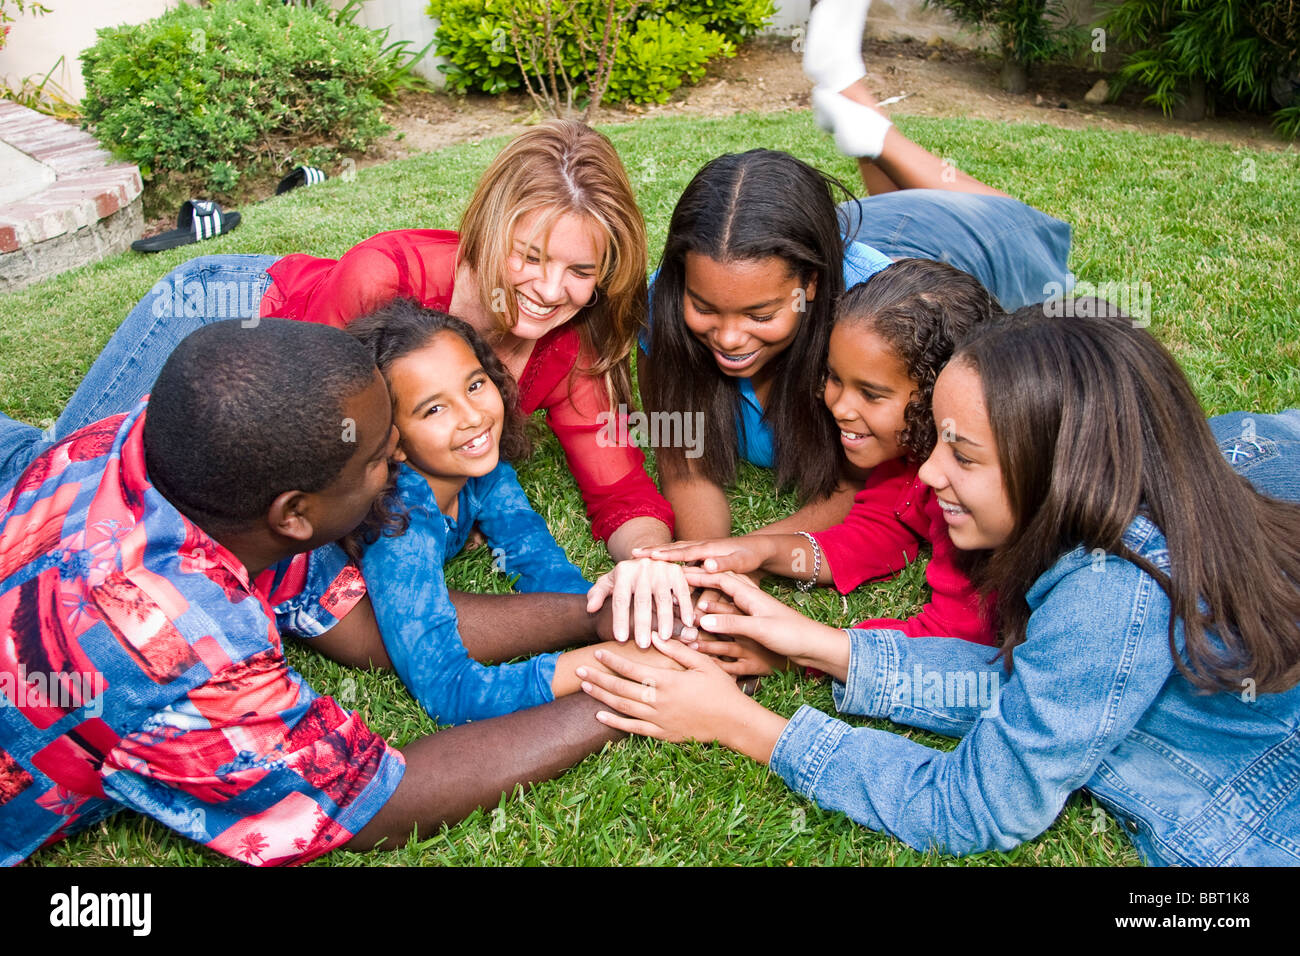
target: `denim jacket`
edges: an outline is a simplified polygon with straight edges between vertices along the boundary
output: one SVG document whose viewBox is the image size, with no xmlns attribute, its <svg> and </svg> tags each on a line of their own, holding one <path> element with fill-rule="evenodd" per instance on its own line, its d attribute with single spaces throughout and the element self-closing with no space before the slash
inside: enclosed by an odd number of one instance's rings
<svg viewBox="0 0 1300 956">
<path fill-rule="evenodd" d="M 501 715 L 550 701 L 557 653 L 538 654 L 524 661 L 488 666 L 472 659 L 460 639 L 456 609 L 445 583 L 443 565 L 462 549 L 474 524 L 478 524 L 492 550 L 494 568 L 516 578 L 516 591 L 585 594 L 591 586 L 550 534 L 543 518 L 533 510 L 511 466 L 503 461 L 485 476 L 469 478 L 459 494 L 456 519 L 443 515 L 426 480 L 407 465 L 401 466 L 396 489 L 411 518 L 405 535 L 378 538 L 363 554 L 361 565 L 385 647 L 402 682 L 429 714 L 441 723 L 454 724 Z"/>
<path fill-rule="evenodd" d="M 1169 601 L 1156 581 L 1129 561 L 1078 548 L 1062 556 L 1028 591 L 1031 619 L 1009 675 L 985 647 L 946 638 L 908 638 L 892 630 L 853 630 L 847 681 L 832 688 L 839 711 L 883 718 L 963 739 L 954 751 L 940 752 L 885 731 L 852 727 L 806 706 L 797 711 L 776 745 L 770 764 L 795 791 L 918 848 L 934 847 L 958 854 L 1012 847 L 1047 830 L 1072 792 L 1084 787 L 1114 814 L 1148 863 L 1190 865 L 1300 865 L 1300 685 L 1280 693 L 1256 694 L 1248 681 L 1240 693 L 1200 693 L 1177 671 L 1168 646 Z M 1279 416 L 1227 416 L 1211 421 L 1227 459 L 1267 494 L 1300 501 L 1300 411 Z M 1170 562 L 1162 532 L 1141 515 L 1128 527 L 1124 544 L 1167 572 Z M 1181 621 L 1174 634 L 1181 654 L 1183 633 Z"/>
</svg>

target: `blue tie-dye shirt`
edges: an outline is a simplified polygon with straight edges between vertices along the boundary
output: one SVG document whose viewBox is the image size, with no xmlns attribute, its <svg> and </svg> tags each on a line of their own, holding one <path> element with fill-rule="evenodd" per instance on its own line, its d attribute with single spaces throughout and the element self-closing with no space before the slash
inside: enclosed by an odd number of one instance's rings
<svg viewBox="0 0 1300 956">
<path fill-rule="evenodd" d="M 410 692 L 436 721 L 450 725 L 509 713 L 553 700 L 551 687 L 558 653 L 541 654 L 519 663 L 484 665 L 471 658 L 459 635 L 457 613 L 444 579 L 443 565 L 463 548 L 476 521 L 492 550 L 494 568 L 512 577 L 518 591 L 585 594 L 591 586 L 551 535 L 543 519 L 532 508 L 512 467 L 503 461 L 486 476 L 469 478 L 459 495 L 457 518 L 442 515 L 428 481 L 404 464 L 397 478 L 397 490 L 411 517 L 405 535 L 380 538 L 365 551 L 361 564 L 383 640 L 394 667 Z"/>
</svg>

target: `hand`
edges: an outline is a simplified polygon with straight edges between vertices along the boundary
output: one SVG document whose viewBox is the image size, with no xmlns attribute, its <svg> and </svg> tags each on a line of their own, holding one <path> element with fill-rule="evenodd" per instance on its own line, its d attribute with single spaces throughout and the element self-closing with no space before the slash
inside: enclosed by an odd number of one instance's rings
<svg viewBox="0 0 1300 956">
<path fill-rule="evenodd" d="M 762 676 L 790 669 L 791 663 L 787 657 L 769 650 L 751 639 L 743 637 L 735 637 L 730 640 L 724 639 L 702 639 L 691 646 L 714 658 L 725 672 L 736 677 Z"/>
<path fill-rule="evenodd" d="M 626 644 L 616 641 L 613 632 L 613 623 L 612 602 L 607 602 L 597 614 L 597 636 L 603 641 L 609 642 L 613 645 L 634 647 L 634 643 Z M 664 639 L 674 638 L 693 646 L 699 640 L 698 626 L 686 626 L 680 615 L 680 609 L 674 605 L 674 614 L 671 634 L 663 635 Z M 643 653 L 648 649 L 637 647 L 637 651 Z M 697 609 L 694 618 L 698 621 L 700 613 Z"/>
<path fill-rule="evenodd" d="M 766 763 L 787 721 L 746 696 L 735 683 L 713 660 L 678 642 L 655 640 L 654 647 L 686 669 L 682 671 L 669 671 L 624 660 L 600 651 L 596 658 L 614 674 L 603 674 L 593 668 L 578 668 L 582 690 L 617 712 L 599 711 L 596 717 L 607 725 L 625 731 L 672 742 L 692 739 L 706 742 L 717 741 Z"/>
<path fill-rule="evenodd" d="M 486 538 L 476 522 L 472 527 L 470 533 L 467 537 L 466 542 L 462 548 L 461 553 L 468 553 L 473 551 L 486 544 Z"/>
<path fill-rule="evenodd" d="M 707 613 L 699 619 L 700 628 L 711 633 L 751 639 L 775 654 L 794 659 L 797 664 L 817 667 L 842 680 L 847 675 L 849 640 L 844 632 L 813 621 L 777 600 L 740 575 L 708 572 L 688 567 L 684 573 L 692 586 L 719 589 L 735 606 L 739 613 Z"/>
<path fill-rule="evenodd" d="M 766 560 L 770 559 L 774 550 L 774 536 L 764 535 L 678 542 L 633 550 L 634 556 L 644 556 L 660 560 L 700 564 L 706 571 L 730 571 L 744 573 L 759 571 Z"/>
<path fill-rule="evenodd" d="M 600 577 L 587 594 L 587 612 L 593 613 L 601 609 L 607 598 L 612 597 L 612 638 L 621 642 L 629 639 L 629 607 L 637 646 L 650 647 L 652 624 L 657 620 L 656 633 L 666 638 L 674 633 L 674 601 L 683 624 L 688 628 L 695 626 L 695 613 L 690 589 L 681 566 L 672 563 L 641 558 L 621 562 L 611 571 Z"/>
</svg>

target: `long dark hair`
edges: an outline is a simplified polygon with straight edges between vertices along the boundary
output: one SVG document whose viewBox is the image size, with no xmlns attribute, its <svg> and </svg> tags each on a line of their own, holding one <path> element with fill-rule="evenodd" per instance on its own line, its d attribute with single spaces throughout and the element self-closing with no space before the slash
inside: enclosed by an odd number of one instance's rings
<svg viewBox="0 0 1300 956">
<path fill-rule="evenodd" d="M 803 314 L 793 342 L 771 362 L 772 384 L 764 415 L 773 432 L 775 476 L 778 486 L 795 485 L 805 499 L 830 494 L 837 485 L 841 456 L 835 427 L 822 402 L 823 372 L 835 301 L 843 291 L 843 239 L 831 187 L 850 195 L 842 185 L 787 153 L 760 149 L 714 158 L 697 173 L 675 206 L 652 296 L 651 364 L 642 382 L 648 406 L 654 410 L 705 413 L 704 453 L 694 464 L 711 482 L 727 486 L 734 478 L 739 458 L 736 427 L 740 399 L 738 389 L 718 369 L 712 354 L 692 334 L 684 322 L 685 255 L 697 252 L 720 262 L 757 260 L 774 257 L 784 261 L 804 285 L 816 280 L 816 291 Z M 671 473 L 686 473 L 685 449 L 668 447 L 658 450 L 658 467 Z"/>
<path fill-rule="evenodd" d="M 976 330 L 959 348 L 952 362 L 965 362 L 979 375 L 1015 526 L 1009 539 L 991 552 L 976 574 L 982 590 L 996 589 L 1007 654 L 1025 639 L 1030 612 L 1025 596 L 1033 582 L 1062 555 L 1081 544 L 1128 560 L 1155 578 L 1173 606 L 1167 637 L 1179 672 L 1200 689 L 1238 691 L 1248 676 L 1259 691 L 1284 691 L 1300 680 L 1300 506 L 1261 495 L 1225 461 L 1184 373 L 1155 338 L 1102 302 L 1073 310 L 1077 318 L 1050 318 L 1036 305 Z M 1124 532 L 1137 514 L 1146 513 L 1167 538 L 1171 570 L 1167 575 L 1122 544 Z M 1175 620 L 1184 623 L 1185 657 L 1175 647 Z"/>
<path fill-rule="evenodd" d="M 836 310 L 836 322 L 862 323 L 888 344 L 905 366 L 909 377 L 916 383 L 915 392 L 903 411 L 905 424 L 898 441 L 913 461 L 922 462 L 929 456 L 937 439 L 931 404 L 933 389 L 940 371 L 947 364 L 957 343 L 971 330 L 1003 311 L 997 300 L 975 277 L 944 262 L 912 258 L 898 261 L 845 292 Z"/>
<path fill-rule="evenodd" d="M 385 306 L 350 323 L 346 330 L 365 347 L 392 390 L 389 375 L 393 364 L 406 355 L 426 346 L 435 335 L 445 332 L 455 334 L 465 341 L 501 395 L 505 411 L 500 447 L 502 457 L 509 461 L 516 461 L 528 456 L 533 448 L 527 430 L 527 420 L 520 411 L 517 385 L 513 377 L 492 350 L 467 322 L 440 311 L 426 308 L 411 299 L 395 299 Z M 376 502 L 363 524 L 341 543 L 344 548 L 355 560 L 380 534 L 399 535 L 405 532 L 410 520 L 395 491 L 396 466 L 392 466 L 388 491 Z"/>
</svg>

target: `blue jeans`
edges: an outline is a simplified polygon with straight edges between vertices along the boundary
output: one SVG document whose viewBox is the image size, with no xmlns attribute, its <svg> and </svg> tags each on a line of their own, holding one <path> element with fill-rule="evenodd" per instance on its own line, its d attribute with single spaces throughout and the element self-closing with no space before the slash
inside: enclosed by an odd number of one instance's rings
<svg viewBox="0 0 1300 956">
<path fill-rule="evenodd" d="M 279 257 L 265 255 L 216 255 L 197 258 L 184 263 L 158 282 L 133 309 L 109 341 L 54 425 L 45 431 L 0 414 L 0 491 L 8 487 L 41 453 L 76 430 L 101 419 L 131 410 L 149 391 L 171 352 L 188 334 L 204 324 L 224 319 L 254 320 L 259 315 L 261 299 L 272 280 L 265 270 Z"/>
<path fill-rule="evenodd" d="M 1074 286 L 1067 264 L 1071 238 L 1071 226 L 1012 198 L 929 189 L 905 189 L 844 203 L 839 207 L 845 236 L 868 245 L 895 259 L 914 257 L 946 262 L 977 277 L 1008 312 L 1060 296 Z"/>
<path fill-rule="evenodd" d="M 1254 414 L 1247 412 L 1235 412 L 1210 418 L 1210 425 L 1224 458 L 1260 492 L 1271 497 L 1300 503 L 1300 409 L 1291 409 L 1275 415 Z"/>
</svg>

